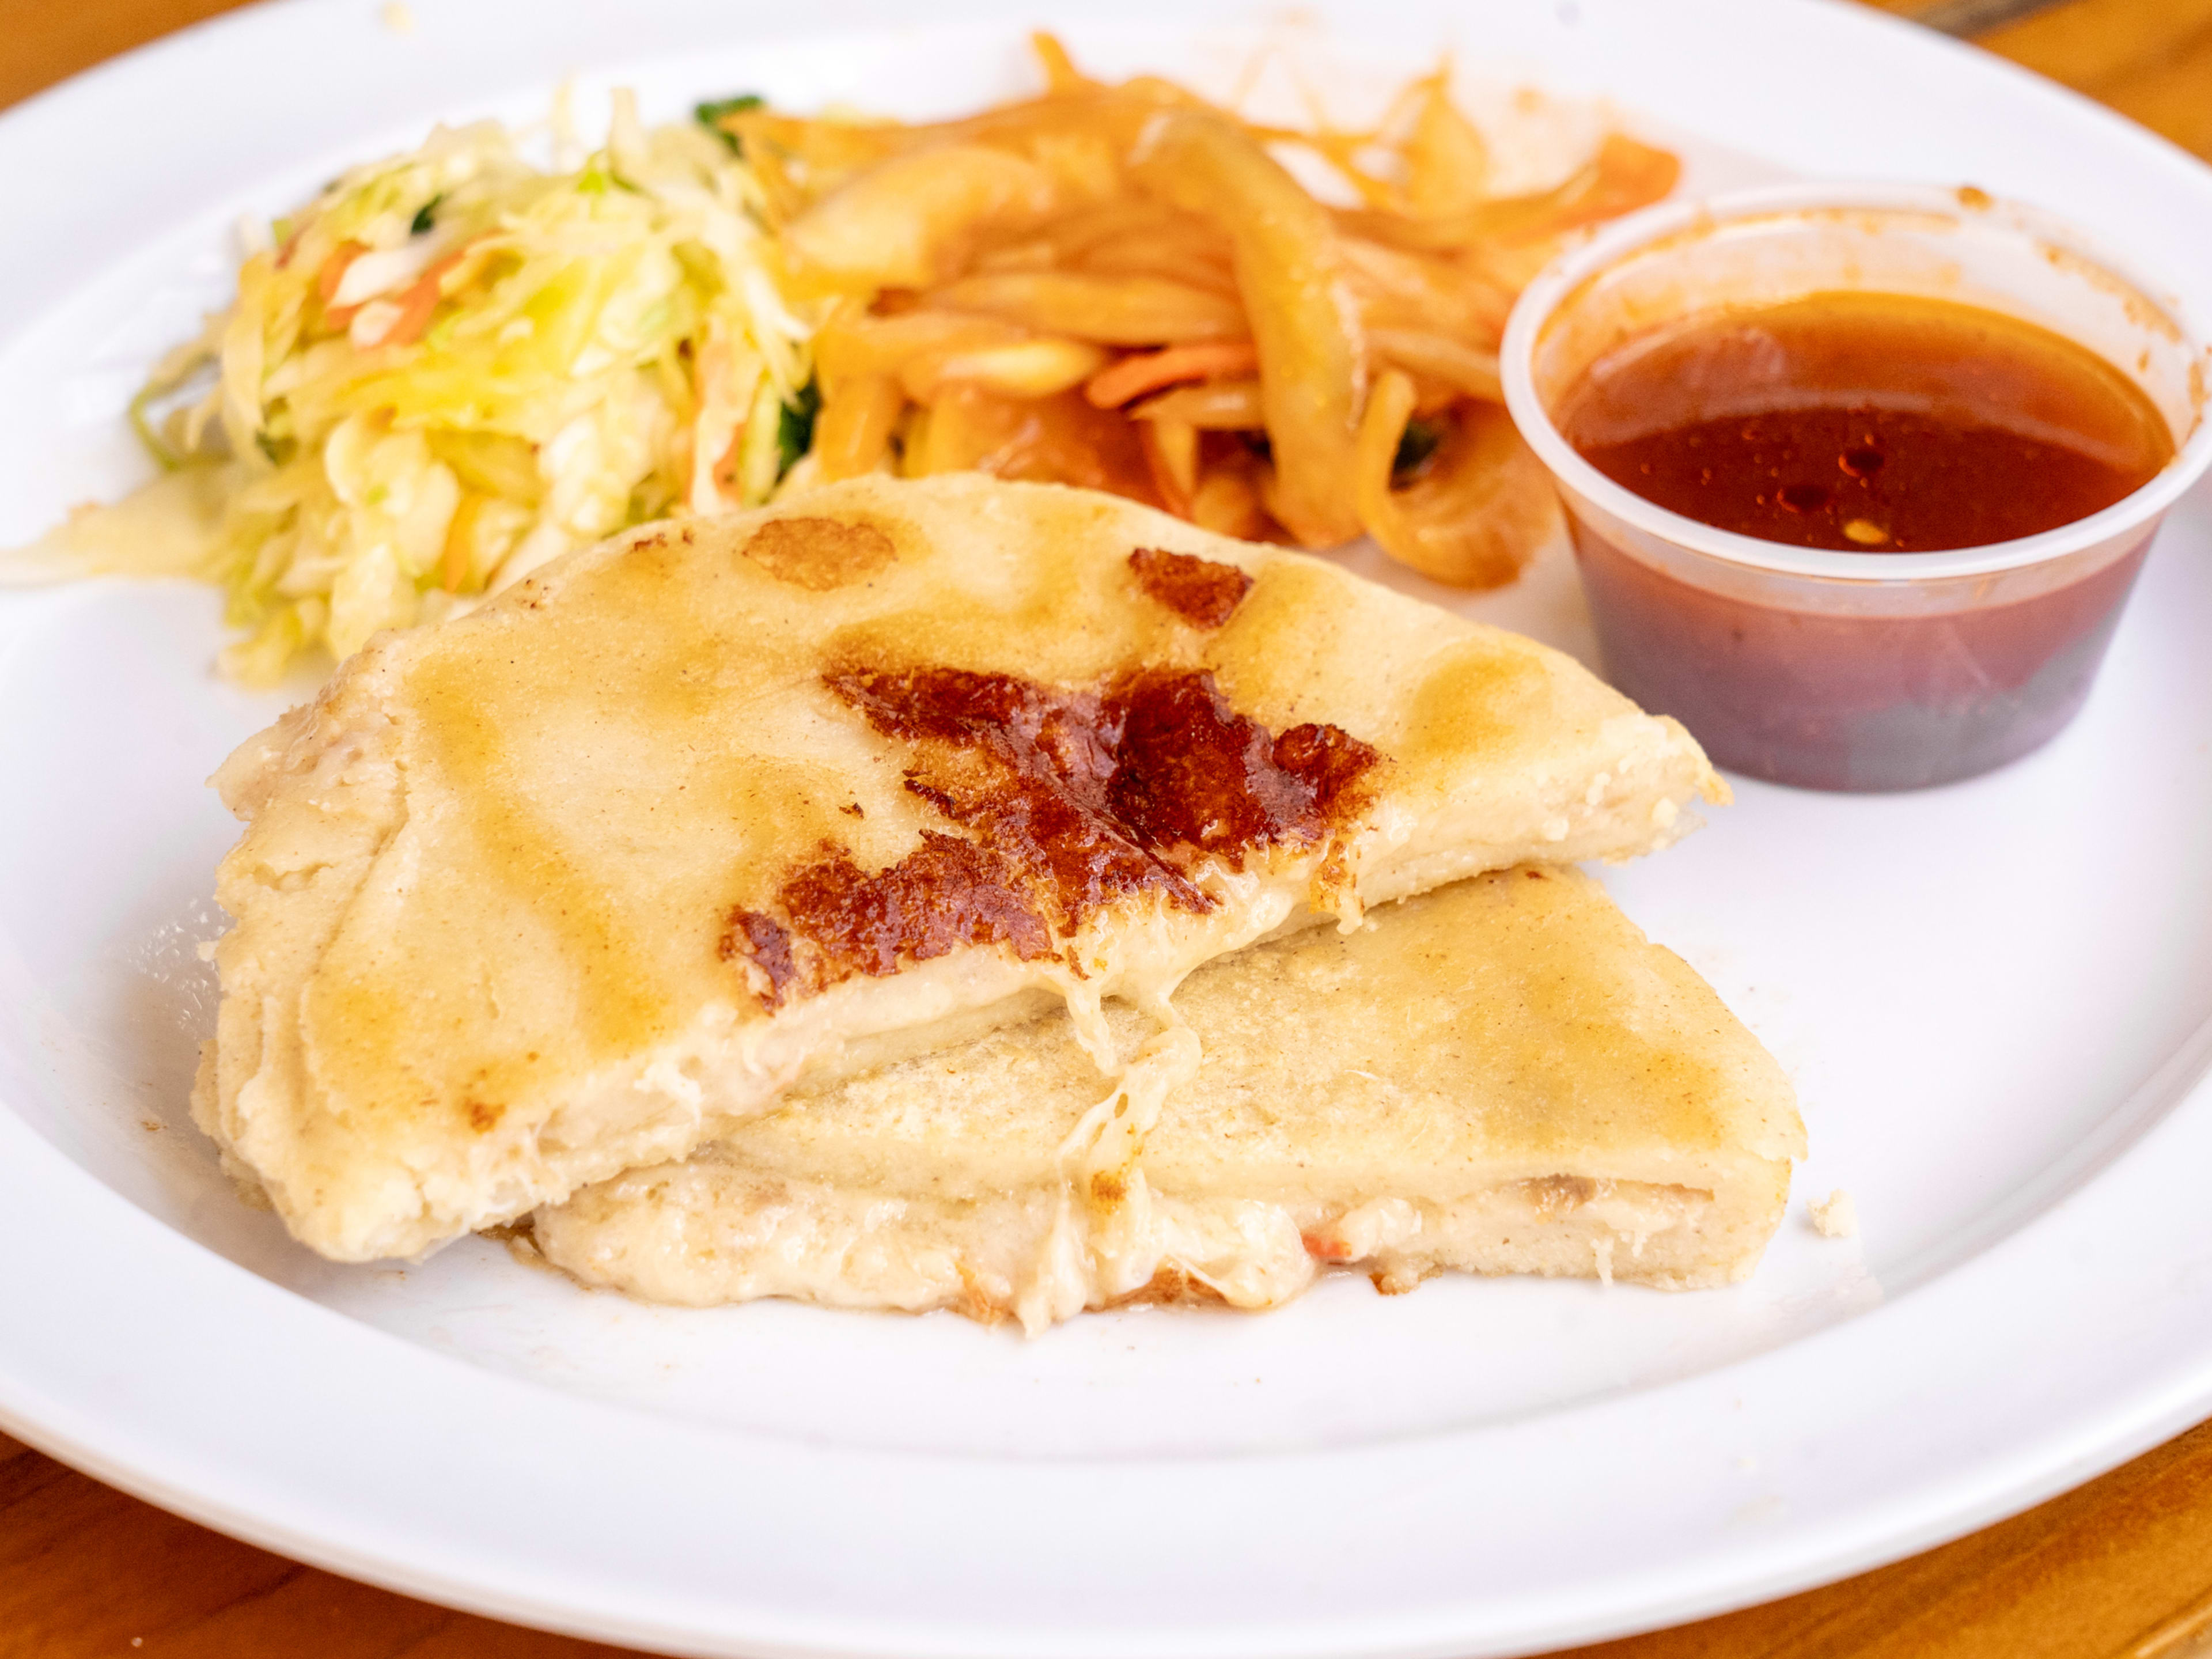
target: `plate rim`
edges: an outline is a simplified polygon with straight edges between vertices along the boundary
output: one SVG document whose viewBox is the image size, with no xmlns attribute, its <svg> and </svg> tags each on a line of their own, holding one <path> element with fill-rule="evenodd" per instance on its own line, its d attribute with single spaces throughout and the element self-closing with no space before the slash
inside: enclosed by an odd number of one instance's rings
<svg viewBox="0 0 2212 1659">
<path fill-rule="evenodd" d="M 1360 1616 L 1349 1624 L 1123 1626 L 1093 1632 L 1032 1626 L 902 1625 L 859 1616 L 764 1618 L 738 1630 L 726 1601 L 672 1615 L 618 1611 L 619 1590 L 492 1561 L 457 1575 L 431 1560 L 432 1546 L 386 1516 L 337 1514 L 251 1460 L 210 1480 L 180 1443 L 147 1444 L 160 1413 L 131 1416 L 132 1390 L 112 1375 L 116 1356 L 64 1346 L 41 1356 L 0 1348 L 0 1428 L 118 1486 L 226 1532 L 360 1579 L 520 1622 L 677 1651 L 823 1656 L 1048 1653 L 1079 1659 L 1142 1648 L 1164 1656 L 1462 1656 L 1595 1640 L 1765 1599 L 1929 1547 L 2100 1472 L 2212 1411 L 2212 1336 L 2169 1352 L 2149 1331 L 2122 1326 L 2142 1363 L 2132 1387 L 2039 1438 L 1982 1452 L 1951 1472 L 1949 1501 L 1873 1502 L 1779 1550 L 1738 1553 L 1755 1571 L 1709 1569 L 1687 1589 L 1616 1584 L 1611 1602 L 1577 1620 L 1473 1629 L 1468 1607 L 1435 1603 L 1424 1620 Z M 238 1306 L 295 1335 L 362 1354 L 365 1374 L 428 1395 L 463 1395 L 530 1420 L 599 1426 L 627 1445 L 665 1447 L 670 1437 L 714 1440 L 717 1457 L 784 1471 L 895 1466 L 903 1481 L 992 1484 L 1004 1493 L 1066 1485 L 1067 1462 L 808 1448 L 574 1396 L 490 1372 L 347 1320 L 253 1276 L 152 1220 L 0 1109 L 0 1241 L 36 1241 L 42 1224 L 85 1230 L 115 1275 L 116 1302 L 155 1328 L 161 1316 L 138 1247 L 173 1253 L 176 1279 L 207 1287 L 210 1306 Z M 1713 1373 L 1540 1414 L 1541 1421 L 1583 1437 L 1618 1436 L 1639 1413 L 1663 1419 L 1722 1374 L 1753 1387 L 1809 1388 L 1830 1347 L 1863 1341 L 1875 1322 L 2002 1340 L 1969 1305 L 1980 1285 L 2054 1267 L 2100 1245 L 2084 1208 L 2159 1191 L 2212 1154 L 2212 1084 L 2203 1074 L 2212 1023 L 2176 1054 L 2197 1056 L 2092 1168 L 2032 1219 L 1871 1313 Z M 80 124 L 104 102 L 139 100 L 148 85 L 205 68 L 235 41 L 288 30 L 358 26 L 342 0 L 278 0 L 200 22 L 40 94 L 0 118 L 0 156 L 44 123 Z M 2148 166 L 2180 161 L 2212 204 L 2212 172 L 2113 114 L 1997 61 L 1838 0 L 1678 0 L 1678 14 L 1733 26 L 1759 12 L 1867 34 L 1916 63 L 1966 63 L 2076 120 L 2093 113 Z M 1412 1448 L 1388 1445 L 1216 1459 L 1124 1460 L 1110 1471 L 1082 1466 L 1115 1504 L 1142 1511 L 1138 1475 L 1174 1482 L 1200 1468 L 1232 1474 L 1240 1486 L 1324 1464 L 1397 1463 Z M 0 1330 L 66 1316 L 39 1286 L 0 1286 Z M 1021 20 L 1069 8 L 964 0 L 939 14 L 945 23 Z M 1493 1451 L 1522 1428 L 1517 1420 L 1419 1437 L 1417 1444 Z M 1761 1456 L 1788 1455 L 1788 1419 L 1741 1437 Z M 884 0 L 842 0 L 828 12 L 897 14 Z M 179 1337 L 172 1351 L 219 1366 L 227 1357 Z M 2195 1288 L 2185 1306 L 2212 1314 L 2212 1285 Z M 1591 13 L 1620 11 L 1623 0 L 1569 0 Z M 218 1433 L 198 1460 L 228 1445 Z"/>
</svg>

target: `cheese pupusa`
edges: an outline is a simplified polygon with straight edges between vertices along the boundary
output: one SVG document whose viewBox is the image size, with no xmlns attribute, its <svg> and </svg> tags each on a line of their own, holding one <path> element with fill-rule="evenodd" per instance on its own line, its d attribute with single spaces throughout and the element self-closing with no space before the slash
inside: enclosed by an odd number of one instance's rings
<svg viewBox="0 0 2212 1659">
<path fill-rule="evenodd" d="M 772 1103 L 795 1080 L 878 1066 L 1063 1001 L 1097 1066 L 1121 1065 L 1103 1000 L 1127 1000 L 1171 1028 L 1167 994 L 1191 968 L 1299 920 L 1356 921 L 1363 907 L 1527 858 L 1626 857 L 1673 840 L 1692 797 L 1725 794 L 1693 741 L 1674 722 L 1645 715 L 1559 653 L 1397 596 L 1314 558 L 1227 541 L 1112 496 L 961 477 L 854 480 L 760 512 L 647 527 L 554 563 L 465 619 L 380 639 L 343 665 L 319 697 L 240 748 L 216 781 L 249 828 L 218 872 L 218 898 L 237 923 L 216 950 L 223 1001 L 195 1091 L 195 1116 L 304 1243 L 339 1260 L 413 1255 L 632 1167 L 677 1158 Z M 1140 1128 L 1126 1114 L 1090 1159 L 1103 1172 L 1131 1155 Z M 1177 586 L 1149 552 L 1232 572 Z M 1189 1069 L 1188 1045 L 1165 1041 L 1146 1060 L 1169 1079 Z"/>
<path fill-rule="evenodd" d="M 1140 1191 L 1073 1189 L 1064 1177 L 1064 1142 L 1102 1084 L 1067 1019 L 1057 1013 L 858 1079 L 799 1087 L 782 1109 L 732 1131 L 685 1162 L 629 1172 L 537 1214 L 531 1232 L 544 1257 L 582 1281 L 664 1302 L 702 1304 L 788 1295 L 835 1305 L 1018 1316 L 1032 1330 L 1078 1312 L 1136 1300 L 1211 1300 L 1251 1310 L 1280 1304 L 1331 1267 L 1355 1268 L 1395 1291 L 1441 1270 L 1601 1276 L 1680 1289 L 1723 1284 L 1749 1274 L 1780 1218 L 1803 1134 L 1787 1077 L 1687 964 L 1646 939 L 1592 881 L 1573 871 L 1523 866 L 1379 908 L 1352 934 L 1316 928 L 1264 943 L 1194 971 L 1176 999 L 1205 1058 L 1164 1103 L 1142 1150 Z"/>
</svg>

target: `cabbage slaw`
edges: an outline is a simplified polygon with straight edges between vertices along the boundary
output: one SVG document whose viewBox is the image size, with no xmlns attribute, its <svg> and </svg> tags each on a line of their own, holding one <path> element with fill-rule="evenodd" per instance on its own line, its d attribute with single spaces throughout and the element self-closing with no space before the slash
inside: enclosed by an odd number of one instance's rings
<svg viewBox="0 0 2212 1659">
<path fill-rule="evenodd" d="M 552 166 L 532 165 L 516 135 L 495 121 L 435 131 L 418 149 L 351 169 L 268 234 L 242 260 L 235 302 L 156 368 L 130 414 L 166 475 L 114 507 L 81 509 L 28 555 L 69 571 L 194 574 L 225 586 L 228 623 L 246 635 L 222 654 L 224 674 L 246 684 L 272 684 L 296 657 L 322 648 L 343 659 L 379 630 L 452 616 L 567 550 L 646 520 L 762 502 L 805 447 L 811 409 L 811 321 L 783 293 L 758 187 L 732 141 L 706 124 L 741 100 L 701 106 L 697 122 L 645 129 L 631 94 L 617 92 L 605 147 L 580 156 L 561 100 L 554 112 Z"/>
</svg>

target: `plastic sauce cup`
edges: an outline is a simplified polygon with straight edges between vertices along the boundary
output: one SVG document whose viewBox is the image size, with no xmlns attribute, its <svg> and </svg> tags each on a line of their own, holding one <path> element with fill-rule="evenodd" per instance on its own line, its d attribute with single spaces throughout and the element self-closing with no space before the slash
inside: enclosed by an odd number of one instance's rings
<svg viewBox="0 0 2212 1659">
<path fill-rule="evenodd" d="M 1720 766 L 1778 782 L 1833 790 L 1901 790 L 1969 778 L 2031 751 L 2063 729 L 2082 706 L 2160 518 L 2212 462 L 2205 346 L 2178 310 L 2067 225 L 1975 190 L 1826 184 L 1771 188 L 1654 208 L 1625 219 L 1561 258 L 1526 289 L 1510 318 L 1500 358 L 1508 409 L 1559 488 L 1607 678 L 1647 708 L 1681 719 Z M 1631 338 L 1700 312 L 1770 305 L 1845 289 L 1940 298 L 2012 314 L 2074 339 L 2131 376 L 2169 424 L 2177 454 L 2160 473 L 2128 497 L 2075 523 L 2016 540 L 1953 550 L 1863 555 L 1786 545 L 1717 529 L 1648 502 L 1584 460 L 1554 425 L 1553 412 L 1592 362 Z"/>
</svg>

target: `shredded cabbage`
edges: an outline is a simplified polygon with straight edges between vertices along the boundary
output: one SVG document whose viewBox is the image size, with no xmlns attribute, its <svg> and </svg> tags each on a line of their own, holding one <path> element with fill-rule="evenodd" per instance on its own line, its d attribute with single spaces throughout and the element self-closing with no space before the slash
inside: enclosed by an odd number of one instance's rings
<svg viewBox="0 0 2212 1659">
<path fill-rule="evenodd" d="M 569 550 L 648 518 L 757 503 L 775 490 L 812 405 L 808 321 L 782 293 L 754 178 L 724 137 L 701 123 L 642 129 L 632 97 L 618 93 L 605 148 L 564 168 L 529 163 L 514 136 L 495 122 L 437 131 L 417 150 L 349 171 L 243 260 L 234 305 L 157 368 L 131 418 L 169 475 L 117 507 L 80 511 L 30 555 L 83 569 L 200 575 L 226 586 L 229 623 L 248 634 L 222 653 L 222 670 L 246 684 L 271 684 L 300 653 L 350 653 L 378 630 L 449 616 Z M 149 540 L 143 527 L 172 501 L 164 535 Z"/>
</svg>

